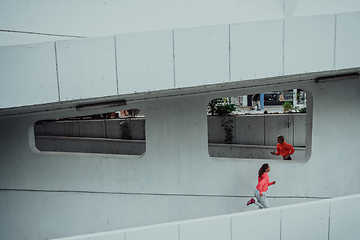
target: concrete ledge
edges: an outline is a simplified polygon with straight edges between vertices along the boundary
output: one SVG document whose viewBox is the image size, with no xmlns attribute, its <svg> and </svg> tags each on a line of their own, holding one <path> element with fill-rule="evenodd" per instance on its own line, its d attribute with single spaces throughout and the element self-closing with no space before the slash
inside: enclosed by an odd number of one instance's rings
<svg viewBox="0 0 360 240">
<path fill-rule="evenodd" d="M 236 239 L 263 239 L 264 234 L 270 239 L 329 239 L 333 240 L 342 238 L 347 239 L 360 239 L 360 232 L 358 226 L 357 217 L 360 212 L 360 208 L 358 204 L 360 198 L 360 194 L 346 197 L 297 204 L 253 211 L 185 221 L 176 222 L 143 227 L 85 235 L 57 239 L 66 240 L 85 239 L 97 240 L 104 239 L 108 240 L 123 239 L 131 240 L 144 239 L 169 239 L 173 240 L 214 239 L 221 239 L 225 240 Z M 261 226 L 261 232 L 258 231 L 258 226 Z"/>
<path fill-rule="evenodd" d="M 281 156 L 273 156 L 270 152 L 276 150 L 276 146 L 251 145 L 233 144 L 209 144 L 209 153 L 210 157 L 233 158 L 239 158 L 262 159 L 278 159 L 276 160 L 282 159 Z M 295 151 L 291 158 L 294 160 L 300 160 L 304 158 L 305 154 L 305 147 L 294 147 Z"/>
<path fill-rule="evenodd" d="M 232 217 L 232 239 L 240 239 L 263 240 L 265 235 L 261 233 L 266 233 L 266 239 L 280 239 L 281 232 L 279 230 L 281 226 L 281 212 L 276 209 L 270 209 L 266 211 L 255 211 L 247 212 L 246 214 L 236 215 Z M 261 226 L 261 232 L 259 232 L 259 226 Z"/>
<path fill-rule="evenodd" d="M 39 151 L 62 152 L 98 153 L 106 154 L 141 155 L 145 153 L 146 149 L 146 142 L 143 140 L 127 140 L 119 139 L 97 138 L 72 137 L 52 136 L 36 136 L 36 146 Z M 210 157 L 233 158 L 267 159 L 281 159 L 281 156 L 274 156 L 269 153 L 275 149 L 275 146 L 248 145 L 232 144 L 209 144 L 209 153 Z M 305 148 L 295 147 L 295 152 L 292 156 L 293 160 L 302 160 L 305 154 Z"/>
<path fill-rule="evenodd" d="M 142 155 L 146 150 L 146 146 L 145 141 L 141 140 L 126 140 L 118 139 L 96 138 L 72 137 L 50 136 L 36 136 L 36 148 L 40 151 L 63 152 L 93 153 L 112 154 L 137 155 Z"/>
</svg>

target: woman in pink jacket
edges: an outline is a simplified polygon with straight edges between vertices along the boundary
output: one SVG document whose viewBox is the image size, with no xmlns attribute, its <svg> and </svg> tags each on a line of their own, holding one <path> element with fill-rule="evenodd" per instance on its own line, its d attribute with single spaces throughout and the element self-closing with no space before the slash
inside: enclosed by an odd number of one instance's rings
<svg viewBox="0 0 360 240">
<path fill-rule="evenodd" d="M 276 181 L 270 182 L 269 181 L 269 177 L 268 173 L 270 170 L 270 165 L 266 163 L 262 165 L 263 166 L 259 169 L 258 176 L 258 183 L 254 191 L 254 194 L 257 200 L 257 201 L 253 198 L 251 198 L 247 203 L 247 207 L 251 204 L 255 204 L 261 208 L 269 208 L 269 204 L 267 199 L 265 193 L 268 189 L 268 186 L 270 186 L 276 183 Z"/>
</svg>

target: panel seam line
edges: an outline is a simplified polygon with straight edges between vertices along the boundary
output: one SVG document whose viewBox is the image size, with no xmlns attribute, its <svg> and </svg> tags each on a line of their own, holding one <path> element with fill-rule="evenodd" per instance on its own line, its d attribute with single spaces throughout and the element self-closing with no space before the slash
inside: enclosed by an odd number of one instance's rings
<svg viewBox="0 0 360 240">
<path fill-rule="evenodd" d="M 218 197 L 237 198 L 241 198 L 241 197 L 245 198 L 254 197 L 251 195 L 237 195 L 215 194 L 197 194 L 175 193 L 160 193 L 138 192 L 113 192 L 89 191 L 83 190 L 85 191 L 75 190 L 44 190 L 22 189 L 0 189 L 0 191 L 5 191 L 28 192 L 38 192 L 61 193 L 73 193 L 96 194 L 100 194 L 123 195 L 138 195 L 161 196 L 172 196 L 195 197 Z M 304 199 L 331 199 L 330 197 L 312 196 L 314 197 L 308 196 L 267 196 L 267 198 L 271 198 L 275 199 L 280 198 L 295 199 L 293 198 Z"/>
<path fill-rule="evenodd" d="M 337 30 L 337 15 L 335 15 L 335 20 L 334 35 L 334 49 L 333 64 L 333 70 L 335 70 L 336 64 L 336 42 L 337 38 L 336 40 Z"/>
<path fill-rule="evenodd" d="M 176 88 L 176 78 L 175 63 L 175 45 L 174 34 L 174 30 L 172 30 L 172 39 L 173 55 L 173 72 L 174 84 L 174 88 Z"/>
<path fill-rule="evenodd" d="M 116 81 L 117 93 L 119 96 L 119 84 L 118 71 L 117 56 L 117 51 L 116 40 L 116 36 L 114 36 L 114 45 L 115 61 L 115 65 Z"/>
<path fill-rule="evenodd" d="M 229 71 L 229 82 L 231 82 L 231 26 L 229 23 L 228 33 L 229 31 L 229 61 L 228 65 Z"/>
<path fill-rule="evenodd" d="M 60 92 L 60 82 L 59 78 L 58 63 L 57 48 L 56 42 L 54 42 L 55 56 L 56 73 L 57 82 L 58 98 L 59 102 L 61 101 Z"/>
</svg>

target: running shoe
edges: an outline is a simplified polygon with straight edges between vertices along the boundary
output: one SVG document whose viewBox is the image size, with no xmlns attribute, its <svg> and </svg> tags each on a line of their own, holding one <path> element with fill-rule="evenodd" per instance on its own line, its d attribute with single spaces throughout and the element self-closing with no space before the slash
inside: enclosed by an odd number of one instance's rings
<svg viewBox="0 0 360 240">
<path fill-rule="evenodd" d="M 249 206 L 251 204 L 255 203 L 255 202 L 254 198 L 252 198 L 247 202 L 247 206 Z"/>
</svg>

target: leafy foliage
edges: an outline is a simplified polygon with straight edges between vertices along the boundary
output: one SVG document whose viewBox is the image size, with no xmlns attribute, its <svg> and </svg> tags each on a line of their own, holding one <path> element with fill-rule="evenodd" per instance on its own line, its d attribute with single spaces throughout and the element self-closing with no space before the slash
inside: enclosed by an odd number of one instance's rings
<svg viewBox="0 0 360 240">
<path fill-rule="evenodd" d="M 295 106 L 289 102 L 286 101 L 282 106 L 283 106 L 284 112 L 285 113 L 289 113 L 293 111 L 297 112 L 299 111 L 299 107 Z"/>
<path fill-rule="evenodd" d="M 228 116 L 231 112 L 236 110 L 235 104 L 226 104 L 224 105 L 216 105 L 215 107 L 215 111 L 219 117 Z"/>
<path fill-rule="evenodd" d="M 222 99 L 220 98 L 216 98 L 209 102 L 208 106 L 209 110 L 209 112 L 212 116 L 217 115 L 220 117 L 227 116 L 231 113 L 231 112 L 236 110 L 235 104 L 227 104 L 229 103 L 222 104 Z"/>
<path fill-rule="evenodd" d="M 209 109 L 210 108 L 209 112 L 213 117 L 216 113 L 216 105 L 221 102 L 222 99 L 221 98 L 218 98 L 211 100 L 208 105 Z"/>
<path fill-rule="evenodd" d="M 302 113 L 306 113 L 306 108 L 302 108 L 298 110 L 300 111 L 298 112 Z"/>
<path fill-rule="evenodd" d="M 224 117 L 221 122 L 222 123 L 221 126 L 224 127 L 225 132 L 226 130 L 225 143 L 231 144 L 233 140 L 233 120 L 230 119 L 230 117 Z"/>
</svg>

